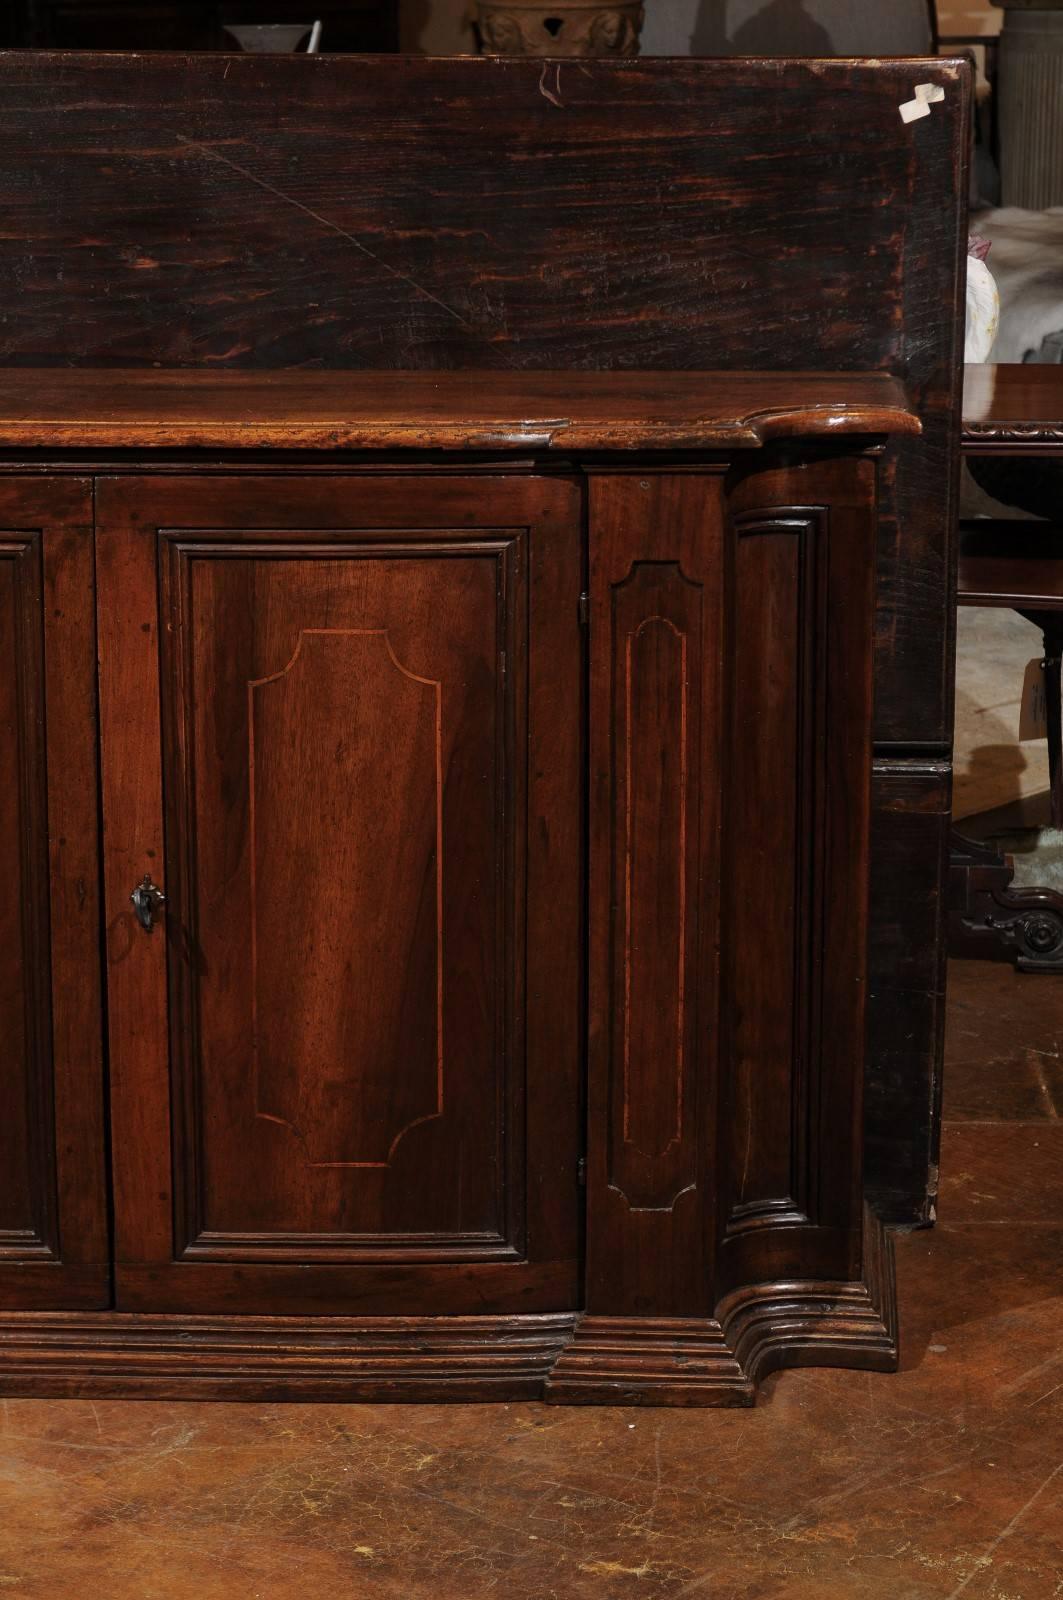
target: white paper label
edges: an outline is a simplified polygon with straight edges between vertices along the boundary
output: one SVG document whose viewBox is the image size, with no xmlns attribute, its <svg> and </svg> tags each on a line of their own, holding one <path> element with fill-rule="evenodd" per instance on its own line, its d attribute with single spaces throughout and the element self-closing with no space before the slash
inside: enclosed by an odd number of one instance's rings
<svg viewBox="0 0 1063 1600">
<path fill-rule="evenodd" d="M 1020 710 L 1019 742 L 1046 739 L 1048 729 L 1043 658 L 1035 657 L 1028 662 L 1025 671 Z"/>
</svg>

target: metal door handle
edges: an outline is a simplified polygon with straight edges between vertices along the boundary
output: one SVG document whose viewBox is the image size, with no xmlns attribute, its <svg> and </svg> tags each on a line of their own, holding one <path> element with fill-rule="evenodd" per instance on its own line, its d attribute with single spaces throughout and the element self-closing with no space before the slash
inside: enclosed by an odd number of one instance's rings
<svg viewBox="0 0 1063 1600">
<path fill-rule="evenodd" d="M 150 933 L 153 930 L 156 910 L 166 903 L 166 896 L 152 881 L 149 874 L 145 874 L 141 882 L 132 892 L 130 897 L 133 904 L 137 918 L 144 930 Z"/>
</svg>

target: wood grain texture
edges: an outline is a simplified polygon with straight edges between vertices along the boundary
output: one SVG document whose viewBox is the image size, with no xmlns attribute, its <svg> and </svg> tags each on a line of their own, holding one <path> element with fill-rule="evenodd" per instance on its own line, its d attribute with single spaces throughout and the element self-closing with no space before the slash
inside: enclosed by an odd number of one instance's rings
<svg viewBox="0 0 1063 1600">
<path fill-rule="evenodd" d="M 898 380 L 876 373 L 638 373 L 470 371 L 426 374 L 386 372 L 240 372 L 7 369 L 0 387 L 0 448 L 65 449 L 524 449 L 547 450 L 692 449 L 757 445 L 789 437 L 828 438 L 851 435 L 917 435 L 922 429 Z"/>
<path fill-rule="evenodd" d="M 754 1405 L 757 1384 L 770 1373 L 787 1367 L 827 1365 L 888 1372 L 897 1369 L 898 1356 L 892 1243 L 877 1220 L 865 1214 L 862 1246 L 863 1274 L 858 1281 L 798 1280 L 751 1283 L 722 1298 L 712 1319 L 586 1316 L 577 1321 L 574 1338 L 562 1348 L 548 1375 L 544 1398 L 555 1403 L 604 1405 L 661 1405 L 716 1408 Z"/>
<path fill-rule="evenodd" d="M 661 1316 L 708 1316 L 712 1310 L 713 1176 L 708 1134 L 715 1121 L 715 947 L 718 912 L 719 640 L 723 581 L 723 531 L 719 473 L 647 473 L 601 474 L 590 480 L 590 771 L 587 1305 L 595 1315 L 630 1316 L 652 1308 Z"/>
<path fill-rule="evenodd" d="M 957 580 L 957 601 L 958 605 L 1001 607 L 1033 612 L 1063 611 L 1063 565 L 1060 560 L 1060 527 L 1040 521 L 981 518 L 966 524 L 962 531 Z M 1058 448 L 1063 455 L 1063 441 Z"/>
<path fill-rule="evenodd" d="M 880 757 L 874 763 L 873 785 L 868 1016 L 871 1045 L 865 1082 L 865 1173 L 868 1197 L 877 1215 L 888 1224 L 908 1226 L 933 1223 L 937 1199 L 940 1126 L 941 1062 L 945 1000 L 945 864 L 951 801 L 951 764 L 943 760 L 890 760 Z"/>
<path fill-rule="evenodd" d="M 0 58 L 0 200 L 5 218 L 0 265 L 0 359 L 6 366 L 252 368 L 868 370 L 893 373 L 907 384 L 925 433 L 900 445 L 887 481 L 879 560 L 877 736 L 886 741 L 946 741 L 951 715 L 946 631 L 964 270 L 969 68 L 960 61 L 588 61 L 562 70 L 560 91 L 544 96 L 539 63 L 520 60 L 51 55 L 14 52 Z M 923 121 L 905 126 L 896 109 L 921 81 L 942 85 L 946 99 Z"/>
<path fill-rule="evenodd" d="M 1063 376 L 1058 366 L 1031 363 L 966 367 L 964 379 L 962 449 L 965 455 L 993 455 L 1022 456 L 1063 453 Z"/>
<path fill-rule="evenodd" d="M 562 70 L 559 90 L 544 96 L 538 63 L 506 59 L 428 61 L 186 56 L 125 58 L 15 53 L 0 59 L 0 204 L 0 359 L 7 368 L 76 367 L 227 371 L 400 369 L 521 371 L 876 370 L 903 381 L 924 432 L 895 442 L 885 465 L 878 551 L 874 732 L 885 756 L 945 755 L 951 732 L 955 483 L 965 263 L 970 67 L 958 61 L 589 61 Z M 904 1100 L 928 1102 L 939 1043 L 913 1031 Z M 869 1074 L 883 1085 L 903 1070 L 885 1014 L 873 1015 Z M 932 116 L 904 126 L 897 109 L 925 81 L 946 90 Z M 905 1154 L 908 1220 L 925 1215 L 927 1180 L 913 1149 Z M 911 910 L 908 936 L 927 951 L 938 926 Z M 916 1031 L 941 1011 L 919 1005 L 909 1020 Z"/>
<path fill-rule="evenodd" d="M 580 1316 L 574 1313 L 495 1316 L 262 1317 L 249 1315 L 198 1317 L 106 1312 L 95 1314 L 0 1314 L 0 1390 L 6 1395 L 196 1399 L 401 1402 L 482 1401 L 542 1398 L 555 1403 L 700 1407 L 752 1406 L 759 1380 L 781 1367 L 832 1365 L 891 1372 L 897 1364 L 892 1245 L 877 1223 L 867 1219 L 864 1280 L 857 1283 L 801 1280 L 752 1285 L 725 1298 L 716 1319 Z"/>
<path fill-rule="evenodd" d="M 566 478 L 105 479 L 99 484 L 100 603 L 106 635 L 102 676 L 118 1291 L 123 1308 L 282 1312 L 557 1309 L 576 1304 L 579 1014 L 579 490 Z M 169 900 L 157 935 L 136 927 L 127 896 L 145 869 L 165 885 Z"/>
<path fill-rule="evenodd" d="M 590 484 L 590 1022 L 588 1106 L 587 1303 L 590 1318 L 709 1317 L 733 1288 L 793 1275 L 859 1280 L 862 1269 L 862 1078 L 865 1059 L 875 497 L 875 461 L 860 456 L 786 464 L 751 453 L 728 472 L 594 474 Z"/>
<path fill-rule="evenodd" d="M 838 1278 L 859 1272 L 863 1185 L 861 1166 L 862 1086 L 866 1025 L 875 493 L 874 462 L 855 459 L 801 465 L 737 462 L 728 479 L 729 565 L 726 609 L 721 1012 L 722 1099 L 719 1116 L 721 1282 L 730 1286 L 781 1276 L 779 1254 L 804 1233 L 803 1261 L 816 1261 L 815 1275 Z"/>
<path fill-rule="evenodd" d="M 497 1316 L 374 1317 L 363 1321 L 345 1317 L 167 1316 L 111 1311 L 89 1317 L 68 1314 L 0 1315 L 0 1389 L 5 1394 L 141 1398 L 326 1401 L 501 1401 L 537 1398 L 560 1350 L 571 1340 L 574 1313 Z"/>
<path fill-rule="evenodd" d="M 92 605 L 91 484 L 79 480 L 45 481 L 0 479 L 0 902 L 0 1049 L 3 1055 L 3 1103 L 0 1109 L 0 1306 L 20 1308 L 73 1308 L 106 1305 L 110 1286 L 105 1190 L 98 928 L 95 743 L 94 628 Z"/>
</svg>

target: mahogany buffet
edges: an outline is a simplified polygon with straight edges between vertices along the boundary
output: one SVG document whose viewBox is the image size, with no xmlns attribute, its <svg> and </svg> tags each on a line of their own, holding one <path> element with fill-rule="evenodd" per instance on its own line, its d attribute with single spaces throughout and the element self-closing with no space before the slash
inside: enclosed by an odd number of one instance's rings
<svg viewBox="0 0 1063 1600">
<path fill-rule="evenodd" d="M 0 1393 L 749 1405 L 764 1373 L 807 1362 L 890 1369 L 898 1355 L 887 1221 L 924 1196 L 933 1107 L 926 1093 L 938 943 L 910 931 L 937 916 L 946 757 L 932 664 L 946 661 L 949 548 L 940 540 L 959 376 L 955 295 L 965 247 L 952 182 L 961 165 L 968 73 L 955 63 L 597 63 L 560 90 L 567 115 L 537 92 L 538 63 L 128 58 L 0 57 L 1 282 L 22 296 L 0 329 Z M 612 257 L 577 185 L 590 147 L 628 145 L 629 241 Z M 777 99 L 787 83 L 797 106 L 838 112 L 806 152 L 816 193 L 788 214 Z M 894 217 L 838 166 L 839 127 L 855 110 Z M 487 108 L 498 118 L 497 171 L 486 186 L 468 176 Z M 949 86 L 933 117 L 905 125 L 896 108 L 925 80 Z M 736 191 L 735 143 L 761 151 L 752 189 Z M 422 122 L 384 117 L 402 87 Z M 645 286 L 662 254 L 674 251 L 675 279 Z M 750 248 L 783 207 L 762 266 Z M 428 164 L 440 127 L 451 141 L 447 166 Z M 884 1015 L 909 1052 L 883 1053 Z M 390 188 L 379 183 L 380 140 L 392 150 Z"/>
</svg>

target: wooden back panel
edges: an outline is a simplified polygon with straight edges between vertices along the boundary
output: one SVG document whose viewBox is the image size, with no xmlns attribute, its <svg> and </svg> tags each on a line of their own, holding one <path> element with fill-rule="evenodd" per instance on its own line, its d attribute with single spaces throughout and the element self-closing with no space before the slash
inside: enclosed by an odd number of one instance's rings
<svg viewBox="0 0 1063 1600">
<path fill-rule="evenodd" d="M 0 364 L 387 367 L 583 367 L 890 370 L 911 384 L 927 432 L 901 450 L 882 540 L 877 732 L 887 742 L 943 741 L 948 731 L 946 630 L 949 450 L 955 424 L 968 86 L 965 64 L 935 59 L 872 63 L 770 60 L 599 61 L 564 64 L 517 60 L 6 53 L 0 62 Z M 927 118 L 905 125 L 897 108 L 922 81 L 942 84 L 946 97 Z"/>
</svg>

